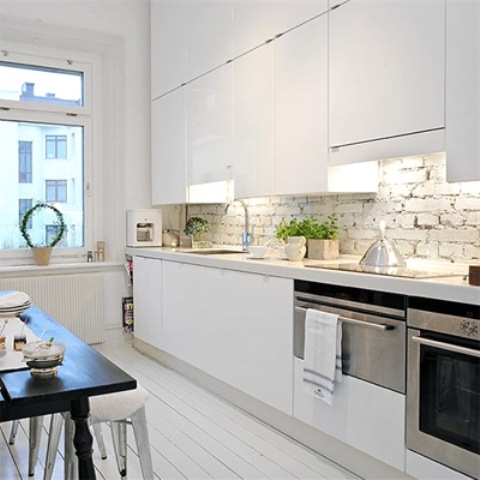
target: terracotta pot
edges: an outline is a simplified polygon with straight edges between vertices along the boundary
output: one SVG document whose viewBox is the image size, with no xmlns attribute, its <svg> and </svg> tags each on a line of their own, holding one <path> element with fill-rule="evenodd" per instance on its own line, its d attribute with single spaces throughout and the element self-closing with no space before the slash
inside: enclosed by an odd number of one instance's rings
<svg viewBox="0 0 480 480">
<path fill-rule="evenodd" d="M 34 257 L 36 266 L 44 266 L 49 265 L 50 257 L 51 257 L 52 247 L 33 247 L 32 250 Z"/>
</svg>

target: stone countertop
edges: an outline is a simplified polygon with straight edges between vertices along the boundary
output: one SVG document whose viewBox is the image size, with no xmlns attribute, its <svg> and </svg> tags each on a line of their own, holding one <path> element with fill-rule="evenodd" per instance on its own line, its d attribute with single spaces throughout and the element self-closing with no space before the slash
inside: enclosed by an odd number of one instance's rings
<svg viewBox="0 0 480 480">
<path fill-rule="evenodd" d="M 375 290 L 436 299 L 480 305 L 480 287 L 469 285 L 467 277 L 468 265 L 416 261 L 406 262 L 409 268 L 421 270 L 429 270 L 458 273 L 458 276 L 448 277 L 422 278 L 408 278 L 324 269 L 318 268 L 309 268 L 308 265 L 323 265 L 358 262 L 359 257 L 341 255 L 340 259 L 329 261 L 306 259 L 300 262 L 293 262 L 273 256 L 267 259 L 251 259 L 248 253 L 208 254 L 192 253 L 192 249 L 182 248 L 153 247 L 149 248 L 129 248 L 125 252 L 131 255 L 224 269 L 273 276 Z M 220 246 L 221 249 L 230 249 L 231 247 Z"/>
</svg>

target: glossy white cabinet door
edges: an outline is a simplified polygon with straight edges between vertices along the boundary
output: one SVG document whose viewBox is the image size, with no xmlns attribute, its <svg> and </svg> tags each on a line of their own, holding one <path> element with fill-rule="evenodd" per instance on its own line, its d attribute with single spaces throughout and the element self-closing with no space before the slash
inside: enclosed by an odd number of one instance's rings
<svg viewBox="0 0 480 480">
<path fill-rule="evenodd" d="M 447 0 L 447 52 L 446 60 L 447 64 L 446 77 L 446 147 L 447 181 L 457 181 L 480 180 L 480 2 L 469 0 Z"/>
<path fill-rule="evenodd" d="M 291 280 L 193 265 L 164 261 L 163 274 L 164 335 L 166 351 L 232 386 L 288 414 L 293 414 L 292 400 L 293 382 L 292 339 L 293 285 Z"/>
<path fill-rule="evenodd" d="M 230 179 L 233 149 L 233 66 L 229 64 L 217 69 L 187 85 L 187 162 L 188 184 L 192 185 Z"/>
<path fill-rule="evenodd" d="M 187 28 L 186 32 L 187 46 L 187 79 L 191 80 L 223 64 L 233 58 L 234 50 L 233 45 L 234 41 L 233 20 L 234 4 L 233 0 L 188 0 L 187 5 Z"/>
<path fill-rule="evenodd" d="M 151 98 L 153 99 L 181 85 L 187 79 L 187 44 L 186 40 L 187 26 L 187 2 L 175 0 L 156 0 L 151 3 Z"/>
<path fill-rule="evenodd" d="M 445 105 L 445 0 L 416 0 L 395 2 L 388 0 L 351 0 L 330 12 L 330 63 L 329 67 L 330 133 L 330 147 L 352 145 L 349 155 L 349 147 L 335 148 L 331 151 L 331 163 L 337 164 L 378 159 L 400 155 L 428 153 L 444 150 Z M 392 138 L 391 147 L 380 148 L 375 141 L 388 143 Z"/>
<path fill-rule="evenodd" d="M 405 395 L 389 390 L 349 376 L 344 375 L 341 383 L 336 386 L 331 407 L 311 394 L 305 393 L 302 389 L 303 360 L 295 358 L 294 417 L 341 441 L 382 461 L 402 471 L 405 470 Z"/>
<path fill-rule="evenodd" d="M 181 88 L 153 101 L 151 105 L 151 140 L 152 148 L 151 155 L 152 193 L 152 205 L 182 203 L 186 203 L 186 145 L 185 138 L 186 134 L 185 105 L 185 89 Z"/>
<path fill-rule="evenodd" d="M 328 0 L 235 0 L 235 55 L 242 54 L 251 49 L 262 44 L 280 34 L 327 10 L 328 6 Z"/>
<path fill-rule="evenodd" d="M 412 476 L 418 480 L 472 480 L 472 477 L 466 476 L 443 465 L 430 459 L 409 450 L 407 450 L 406 457 L 406 473 Z"/>
<path fill-rule="evenodd" d="M 234 167 L 235 197 L 243 198 L 267 196 L 275 194 L 275 184 L 274 180 L 275 166 L 274 135 L 274 92 L 273 69 L 273 44 L 267 44 L 234 61 Z"/>
<path fill-rule="evenodd" d="M 318 192 L 327 191 L 328 187 L 327 171 L 328 163 L 328 124 L 327 57 L 328 53 L 327 24 L 327 16 L 322 16 L 283 36 L 274 42 L 275 48 L 275 137 L 276 167 L 275 171 L 276 193 L 283 194 Z"/>
<path fill-rule="evenodd" d="M 151 259 L 138 256 L 134 256 L 133 260 L 134 270 L 133 288 L 134 304 L 134 336 L 139 339 L 152 345 L 159 349 L 163 349 L 162 304 L 161 298 L 162 294 L 162 261 L 157 259 Z"/>
</svg>

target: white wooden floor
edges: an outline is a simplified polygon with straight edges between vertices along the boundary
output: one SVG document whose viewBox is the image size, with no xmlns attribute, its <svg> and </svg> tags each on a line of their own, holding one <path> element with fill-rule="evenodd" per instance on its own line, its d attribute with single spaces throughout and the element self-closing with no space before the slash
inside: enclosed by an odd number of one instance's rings
<svg viewBox="0 0 480 480">
<path fill-rule="evenodd" d="M 128 334 L 111 334 L 109 340 L 97 347 L 99 351 L 134 377 L 152 394 L 147 404 L 147 418 L 155 475 L 161 480 L 192 479 L 274 479 L 357 479 L 359 478 L 208 392 L 191 381 L 134 350 Z M 0 480 L 28 479 L 28 422 L 23 420 L 15 446 L 8 446 L 9 422 L 0 424 Z M 98 478 L 110 480 L 118 478 L 109 432 L 104 427 L 104 435 L 109 453 L 107 460 L 101 460 L 95 445 L 94 459 Z M 133 480 L 142 478 L 132 432 L 129 430 L 128 479 Z M 48 419 L 45 419 L 45 428 L 34 478 L 41 479 L 43 474 L 43 462 L 47 440 Z M 61 448 L 55 466 L 54 479 L 63 479 L 63 461 Z"/>
</svg>

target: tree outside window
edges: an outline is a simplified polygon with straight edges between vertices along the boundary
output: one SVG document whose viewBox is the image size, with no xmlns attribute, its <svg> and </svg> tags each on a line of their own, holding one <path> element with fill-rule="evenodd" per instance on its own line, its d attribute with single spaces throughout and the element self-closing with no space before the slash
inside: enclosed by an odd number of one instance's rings
<svg viewBox="0 0 480 480">
<path fill-rule="evenodd" d="M 32 183 L 32 141 L 19 141 L 18 144 L 19 175 L 19 183 Z"/>
<path fill-rule="evenodd" d="M 33 206 L 33 202 L 32 199 L 19 199 L 19 206 L 18 210 L 19 216 L 19 224 L 20 224 L 26 212 Z M 27 228 L 30 229 L 32 228 L 32 218 L 30 217 L 27 224 Z"/>
<path fill-rule="evenodd" d="M 46 155 L 45 155 L 47 159 L 67 159 L 67 139 L 66 135 L 46 135 L 45 139 L 46 149 Z"/>
<path fill-rule="evenodd" d="M 67 203 L 67 180 L 46 180 L 45 183 L 46 187 L 45 194 L 45 199 L 47 203 Z"/>
</svg>

